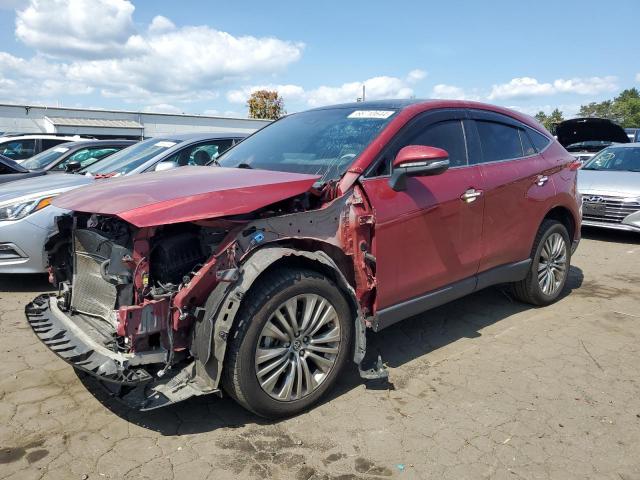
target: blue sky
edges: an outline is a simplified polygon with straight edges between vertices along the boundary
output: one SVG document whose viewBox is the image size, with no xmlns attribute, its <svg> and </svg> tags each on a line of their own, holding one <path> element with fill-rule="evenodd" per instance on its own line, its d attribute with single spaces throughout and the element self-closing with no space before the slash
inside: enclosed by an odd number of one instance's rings
<svg viewBox="0 0 640 480">
<path fill-rule="evenodd" d="M 637 47 L 637 1 L 619 0 L 614 5 L 599 1 L 540 1 L 526 4 L 509 1 L 386 2 L 376 1 L 271 2 L 247 0 L 242 2 L 180 1 L 75 0 L 72 6 L 67 0 L 0 0 L 0 101 L 8 102 L 246 116 L 245 100 L 252 90 L 262 87 L 276 88 L 283 94 L 287 110 L 295 111 L 319 105 L 355 100 L 365 83 L 368 97 L 467 98 L 510 106 L 529 113 L 559 107 L 571 116 L 582 104 L 612 97 L 622 89 L 640 85 L 640 51 Z"/>
</svg>

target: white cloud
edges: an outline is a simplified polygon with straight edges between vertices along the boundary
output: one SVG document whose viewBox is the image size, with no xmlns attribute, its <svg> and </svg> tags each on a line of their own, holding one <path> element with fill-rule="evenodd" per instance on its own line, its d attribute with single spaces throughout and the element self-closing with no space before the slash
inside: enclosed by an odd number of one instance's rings
<svg viewBox="0 0 640 480">
<path fill-rule="evenodd" d="M 155 104 L 149 105 L 143 108 L 143 112 L 154 113 L 163 113 L 176 114 L 183 113 L 182 109 L 176 106 L 169 104 L 164 103 Z"/>
<path fill-rule="evenodd" d="M 540 83 L 537 79 L 529 77 L 514 78 L 509 83 L 493 85 L 492 89 L 488 97 L 490 100 L 520 98 L 525 98 L 563 93 L 568 93 L 584 95 L 591 95 L 606 92 L 612 92 L 618 90 L 617 78 L 613 76 L 606 76 L 604 77 L 597 77 L 565 79 L 558 79 L 551 83 Z"/>
<path fill-rule="evenodd" d="M 637 73 L 635 77 L 635 81 L 640 83 L 640 73 Z"/>
<path fill-rule="evenodd" d="M 608 76 L 604 77 L 575 78 L 566 80 L 562 79 L 555 80 L 553 85 L 557 92 L 562 93 L 574 93 L 584 95 L 592 95 L 605 92 L 613 92 L 618 90 L 617 77 L 613 76 Z"/>
<path fill-rule="evenodd" d="M 436 84 L 432 90 L 431 97 L 437 99 L 447 99 L 464 100 L 469 99 L 464 89 L 456 86 L 444 84 Z"/>
<path fill-rule="evenodd" d="M 14 70 L 0 67 L 0 79 L 5 83 L 24 77 L 35 77 L 26 66 L 34 64 L 41 70 L 51 71 L 47 78 L 69 83 L 67 94 L 77 94 L 96 88 L 105 97 L 120 98 L 130 102 L 148 102 L 152 104 L 167 104 L 215 98 L 220 85 L 230 80 L 249 77 L 256 74 L 269 75 L 280 71 L 301 57 L 304 45 L 271 37 L 236 36 L 207 26 L 186 26 L 178 28 L 166 17 L 156 16 L 146 28 L 137 33 L 133 19 L 134 5 L 126 0 L 30 0 L 29 6 L 16 13 L 16 37 L 39 52 L 31 60 L 10 56 L 19 67 Z M 0 95 L 9 96 L 8 91 L 1 91 Z"/>
<path fill-rule="evenodd" d="M 408 75 L 407 76 L 407 82 L 410 83 L 416 83 L 422 80 L 428 76 L 427 72 L 423 70 L 419 69 L 415 69 L 411 71 L 410 71 Z"/>
<path fill-rule="evenodd" d="M 175 29 L 175 24 L 169 19 L 161 15 L 158 15 L 153 18 L 151 23 L 148 29 L 151 33 L 161 33 L 169 31 Z"/>
<path fill-rule="evenodd" d="M 307 103 L 311 106 L 319 106 L 331 104 L 350 102 L 354 101 L 362 96 L 362 87 L 365 86 L 365 96 L 367 100 L 372 100 L 390 98 L 395 98 L 404 99 L 412 97 L 414 92 L 406 80 L 397 77 L 385 76 L 378 76 L 359 82 L 355 82 L 345 83 L 340 86 L 335 87 L 329 86 L 322 86 L 312 90 L 307 93 Z"/>
<path fill-rule="evenodd" d="M 26 8 L 17 12 L 15 33 L 19 40 L 45 54 L 75 58 L 103 58 L 114 55 L 119 55 L 136 46 L 134 25 L 132 16 L 135 8 L 133 4 L 126 0 L 31 0 Z"/>
<path fill-rule="evenodd" d="M 398 98 L 402 99 L 411 98 L 414 94 L 414 90 L 409 85 L 409 79 L 421 76 L 414 70 L 404 79 L 398 77 L 384 76 L 373 77 L 363 81 L 345 83 L 339 86 L 321 86 L 307 91 L 301 86 L 289 84 L 285 85 L 260 85 L 248 86 L 228 91 L 226 97 L 230 103 L 245 104 L 251 93 L 262 89 L 277 90 L 285 101 L 285 106 L 289 102 L 296 103 L 300 102 L 312 107 L 355 101 L 362 96 L 362 87 L 365 86 L 365 95 L 367 100 L 373 100 L 391 98 Z"/>
</svg>

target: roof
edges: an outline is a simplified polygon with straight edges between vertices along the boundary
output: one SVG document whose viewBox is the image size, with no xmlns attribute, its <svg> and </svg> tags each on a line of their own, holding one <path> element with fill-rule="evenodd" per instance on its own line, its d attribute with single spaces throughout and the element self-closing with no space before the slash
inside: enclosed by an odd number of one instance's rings
<svg viewBox="0 0 640 480">
<path fill-rule="evenodd" d="M 39 134 L 24 134 L 18 135 L 0 136 L 0 140 L 5 141 L 13 140 L 30 139 L 69 139 L 70 141 L 74 141 L 87 137 L 80 135 L 75 134 L 73 135 L 66 135 L 44 134 Z"/>
<path fill-rule="evenodd" d="M 172 134 L 153 137 L 148 137 L 157 140 L 165 139 L 170 140 L 194 141 L 201 140 L 217 139 L 238 138 L 245 138 L 250 135 L 245 133 L 213 132 L 209 133 L 205 132 L 199 133 L 187 133 L 171 135 Z"/>
<path fill-rule="evenodd" d="M 91 140 L 73 141 L 61 143 L 57 147 L 63 147 L 71 149 L 87 147 L 95 146 L 108 145 L 132 145 L 138 142 L 137 140 L 117 139 L 108 139 L 104 140 Z"/>
<path fill-rule="evenodd" d="M 272 120 L 258 119 L 242 117 L 230 117 L 211 115 L 205 115 L 181 113 L 142 112 L 144 111 L 127 110 L 88 108 L 81 108 L 54 106 L 4 103 L 0 103 L 0 107 L 13 107 L 42 110 L 46 111 L 50 109 L 55 110 L 82 112 L 117 113 L 141 115 L 169 116 L 182 117 L 203 118 L 229 120 L 245 120 L 268 123 L 272 122 Z"/>
<path fill-rule="evenodd" d="M 53 117 L 45 116 L 45 119 L 57 126 L 88 127 L 115 128 L 144 129 L 144 126 L 138 122 L 132 120 L 118 119 L 81 118 L 79 117 Z"/>
<path fill-rule="evenodd" d="M 379 100 L 359 102 L 354 102 L 334 105 L 330 105 L 316 108 L 313 110 L 320 110 L 332 108 L 352 108 L 375 109 L 382 109 L 386 108 L 391 109 L 401 109 L 414 104 L 421 103 L 435 102 L 437 100 L 413 99 L 388 99 L 386 100 Z"/>
</svg>

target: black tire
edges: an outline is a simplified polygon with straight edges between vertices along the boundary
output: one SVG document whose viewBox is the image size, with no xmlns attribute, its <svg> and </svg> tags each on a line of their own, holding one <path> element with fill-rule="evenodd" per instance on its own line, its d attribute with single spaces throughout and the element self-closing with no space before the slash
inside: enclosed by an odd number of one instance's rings
<svg viewBox="0 0 640 480">
<path fill-rule="evenodd" d="M 242 406 L 258 415 L 268 418 L 288 417 L 297 414 L 315 404 L 326 391 L 332 386 L 352 351 L 353 316 L 345 297 L 337 286 L 329 279 L 317 272 L 310 270 L 284 268 L 269 272 L 259 279 L 244 299 L 228 344 L 222 380 L 224 390 Z M 320 295 L 329 301 L 336 311 L 340 330 L 340 347 L 334 363 L 324 379 L 315 390 L 301 398 L 288 401 L 279 401 L 265 392 L 259 383 L 256 371 L 255 357 L 262 330 L 273 314 L 286 300 L 296 296 L 306 294 Z"/>
<path fill-rule="evenodd" d="M 569 273 L 571 258 L 571 243 L 567 229 L 563 224 L 555 220 L 545 219 L 539 229 L 534 242 L 531 256 L 532 262 L 526 277 L 521 281 L 512 284 L 512 293 L 519 300 L 523 302 L 538 306 L 543 306 L 548 305 L 556 301 L 563 291 L 565 287 Z M 550 294 L 546 294 L 543 290 L 538 279 L 538 270 L 540 265 L 543 248 L 548 238 L 555 233 L 560 234 L 564 241 L 564 247 L 566 250 L 566 263 L 563 277 L 560 285 Z"/>
</svg>

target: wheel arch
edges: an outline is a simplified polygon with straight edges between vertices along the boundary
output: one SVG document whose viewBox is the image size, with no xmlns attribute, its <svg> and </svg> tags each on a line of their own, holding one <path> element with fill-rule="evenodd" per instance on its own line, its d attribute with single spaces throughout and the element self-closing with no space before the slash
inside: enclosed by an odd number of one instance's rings
<svg viewBox="0 0 640 480">
<path fill-rule="evenodd" d="M 550 219 L 558 221 L 566 227 L 569 234 L 569 237 L 572 242 L 575 238 L 576 230 L 577 226 L 577 222 L 571 210 L 563 205 L 558 205 L 548 211 L 542 220 L 540 224 L 541 226 L 545 219 Z"/>
<path fill-rule="evenodd" d="M 295 267 L 313 270 L 325 275 L 335 283 L 345 297 L 353 315 L 354 327 L 354 349 L 353 360 L 358 366 L 362 362 L 366 349 L 365 322 L 358 304 L 355 291 L 336 262 L 342 262 L 339 256 L 335 261 L 324 249 L 314 250 L 300 250 L 290 243 L 287 245 L 269 244 L 252 252 L 239 266 L 240 275 L 237 281 L 231 284 L 221 283 L 212 291 L 204 309 L 209 312 L 202 322 L 203 327 L 195 333 L 202 337 L 194 339 L 195 349 L 200 352 L 197 356 L 210 380 L 209 384 L 211 388 L 218 388 L 226 356 L 227 338 L 233 334 L 237 314 L 243 304 L 242 300 L 249 294 L 259 279 L 269 272 L 282 267 Z"/>
</svg>

